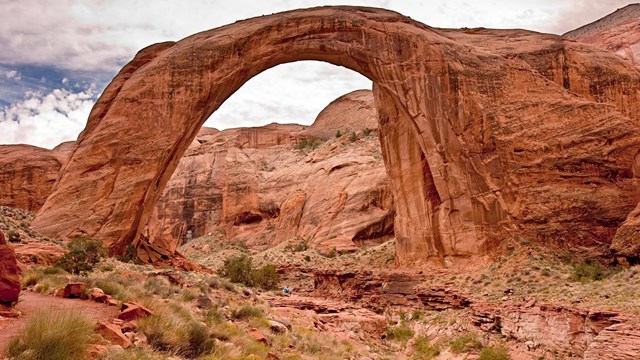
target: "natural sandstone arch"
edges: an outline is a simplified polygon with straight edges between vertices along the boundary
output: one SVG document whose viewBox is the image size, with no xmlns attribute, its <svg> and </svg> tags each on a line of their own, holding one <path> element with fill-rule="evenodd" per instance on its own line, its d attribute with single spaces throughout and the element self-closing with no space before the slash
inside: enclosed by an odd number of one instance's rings
<svg viewBox="0 0 640 360">
<path fill-rule="evenodd" d="M 514 166 L 531 166 L 533 170 L 546 171 L 550 165 L 514 156 L 513 136 L 538 143 L 559 151 L 547 157 L 559 159 L 583 154 L 591 140 L 579 137 L 565 141 L 552 131 L 533 131 L 520 124 L 532 120 L 526 111 L 540 112 L 537 122 L 562 115 L 568 117 L 567 126 L 588 133 L 595 127 L 613 140 L 604 144 L 595 170 L 630 171 L 639 145 L 637 124 L 627 131 L 629 119 L 612 108 L 588 102 L 579 109 L 566 109 L 567 103 L 581 101 L 561 87 L 551 83 L 522 63 L 456 41 L 424 25 L 388 10 L 353 7 L 325 7 L 281 13 L 247 20 L 193 35 L 176 43 L 157 44 L 142 50 L 122 69 L 97 102 L 67 164 L 63 168 L 53 192 L 31 225 L 37 230 L 64 238 L 83 234 L 101 239 L 115 254 L 138 238 L 163 187 L 204 121 L 247 80 L 274 65 L 301 60 L 318 60 L 350 68 L 372 80 L 380 121 L 383 152 L 396 203 L 397 260 L 401 265 L 436 257 L 486 255 L 504 234 L 519 228 L 518 219 L 526 217 L 524 204 L 545 202 L 545 196 L 522 186 L 522 176 Z M 582 118 L 587 115 L 606 119 L 606 123 L 584 124 Z M 527 91 L 509 91 L 519 81 L 529 84 Z M 582 191 L 575 202 L 586 202 L 589 195 Z M 594 172 L 590 169 L 569 169 L 574 172 Z"/>
</svg>

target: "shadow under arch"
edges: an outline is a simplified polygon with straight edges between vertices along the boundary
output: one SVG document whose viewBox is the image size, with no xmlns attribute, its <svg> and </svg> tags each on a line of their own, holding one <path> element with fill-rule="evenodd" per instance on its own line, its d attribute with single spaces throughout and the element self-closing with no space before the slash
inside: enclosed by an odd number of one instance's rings
<svg viewBox="0 0 640 360">
<path fill-rule="evenodd" d="M 381 9 L 339 6 L 297 10 L 250 19 L 196 34 L 179 41 L 156 44 L 142 50 L 117 75 L 98 100 L 70 158 L 61 171 L 53 192 L 31 225 L 41 232 L 64 238 L 84 235 L 100 239 L 112 254 L 122 253 L 126 246 L 139 238 L 163 189 L 181 157 L 206 119 L 230 96 L 248 80 L 263 71 L 279 64 L 301 60 L 318 60 L 349 68 L 369 78 L 374 84 L 374 95 L 379 117 L 384 158 L 396 204 L 397 257 L 401 265 L 436 257 L 486 254 L 496 243 L 495 234 L 512 225 L 500 195 L 492 184 L 484 163 L 471 161 L 467 146 L 479 140 L 465 137 L 463 108 L 479 108 L 472 95 L 456 77 L 463 67 L 461 57 L 471 64 L 476 55 L 468 49 L 456 51 L 461 45 L 420 23 L 394 12 Z"/>
</svg>

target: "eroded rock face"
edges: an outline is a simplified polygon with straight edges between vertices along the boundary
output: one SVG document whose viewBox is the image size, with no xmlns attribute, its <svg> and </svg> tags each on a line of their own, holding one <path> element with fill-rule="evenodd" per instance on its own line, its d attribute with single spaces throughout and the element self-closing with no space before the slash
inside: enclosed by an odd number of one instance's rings
<svg viewBox="0 0 640 360">
<path fill-rule="evenodd" d="M 145 232 L 152 243 L 157 244 L 173 251 L 189 237 L 193 238 L 221 230 L 229 241 L 240 242 L 252 247 L 264 248 L 292 238 L 304 238 L 312 246 L 325 251 L 354 249 L 358 246 L 378 243 L 391 237 L 393 233 L 393 206 L 376 130 L 377 118 L 371 90 L 359 90 L 340 97 L 321 112 L 312 126 L 273 124 L 257 128 L 230 129 L 219 132 L 204 128 L 190 146 L 167 185 Z M 299 146 L 302 141 L 317 141 L 317 148 Z M 357 140 L 350 141 L 350 131 L 357 132 Z M 339 128 L 344 134 L 340 139 L 334 136 Z"/>
<path fill-rule="evenodd" d="M 0 205 L 32 211 L 38 211 L 51 192 L 61 167 L 68 157 L 73 147 L 73 142 L 61 144 L 57 147 L 51 150 L 28 145 L 0 145 Z"/>
<path fill-rule="evenodd" d="M 86 234 L 100 239 L 116 254 L 138 239 L 152 215 L 152 209 L 174 169 L 208 115 L 248 79 L 277 64 L 298 60 L 320 60 L 347 67 L 372 79 L 384 159 L 396 205 L 397 264 L 412 265 L 434 259 L 438 261 L 481 258 L 490 255 L 504 237 L 518 233 L 535 238 L 573 244 L 609 243 L 617 227 L 640 199 L 636 155 L 640 146 L 640 128 L 638 124 L 638 73 L 630 63 L 603 50 L 544 34 L 461 32 L 435 30 L 396 13 L 380 9 L 349 7 L 324 7 L 283 13 L 251 19 L 194 35 L 176 43 L 157 44 L 141 51 L 119 74 L 97 102 L 73 154 L 62 170 L 53 192 L 32 224 L 37 230 L 63 238 Z M 289 211 L 295 217 L 301 195 L 291 200 Z M 251 212 L 239 220 L 256 219 Z"/>
<path fill-rule="evenodd" d="M 14 251 L 6 242 L 4 234 L 0 230 L 0 305 L 4 303 L 9 304 L 15 303 L 18 300 L 21 288 L 17 263 Z"/>
</svg>

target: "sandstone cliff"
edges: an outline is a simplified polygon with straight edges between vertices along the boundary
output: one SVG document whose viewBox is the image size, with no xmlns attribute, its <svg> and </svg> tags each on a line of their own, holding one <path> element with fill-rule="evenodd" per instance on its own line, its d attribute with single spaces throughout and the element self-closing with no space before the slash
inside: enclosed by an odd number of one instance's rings
<svg viewBox="0 0 640 360">
<path fill-rule="evenodd" d="M 223 231 L 228 240 L 262 248 L 293 238 L 305 239 L 314 247 L 327 251 L 335 246 L 339 250 L 353 249 L 357 245 L 380 242 L 393 234 L 393 207 L 376 131 L 377 119 L 371 91 L 361 90 L 340 97 L 324 109 L 311 126 L 273 124 L 257 128 L 228 129 L 217 133 L 203 128 L 183 157 L 157 205 L 146 231 L 151 242 L 172 251 L 189 237 L 198 237 L 211 232 Z M 336 139 L 338 129 L 344 134 Z M 356 133 L 357 139 L 352 138 L 351 132 Z"/>
<path fill-rule="evenodd" d="M 38 211 L 51 192 L 63 163 L 65 162 L 73 147 L 73 142 L 61 144 L 52 150 L 26 145 L 0 145 L 0 205 L 34 211 Z"/>
</svg>

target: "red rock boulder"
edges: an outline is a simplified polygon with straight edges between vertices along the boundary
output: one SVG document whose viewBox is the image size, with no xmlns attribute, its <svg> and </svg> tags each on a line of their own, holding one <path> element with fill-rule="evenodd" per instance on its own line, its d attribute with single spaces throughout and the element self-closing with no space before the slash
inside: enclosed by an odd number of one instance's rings
<svg viewBox="0 0 640 360">
<path fill-rule="evenodd" d="M 14 303 L 18 300 L 21 288 L 18 267 L 14 250 L 8 245 L 7 245 L 4 234 L 0 231 L 0 303 Z"/>
</svg>

